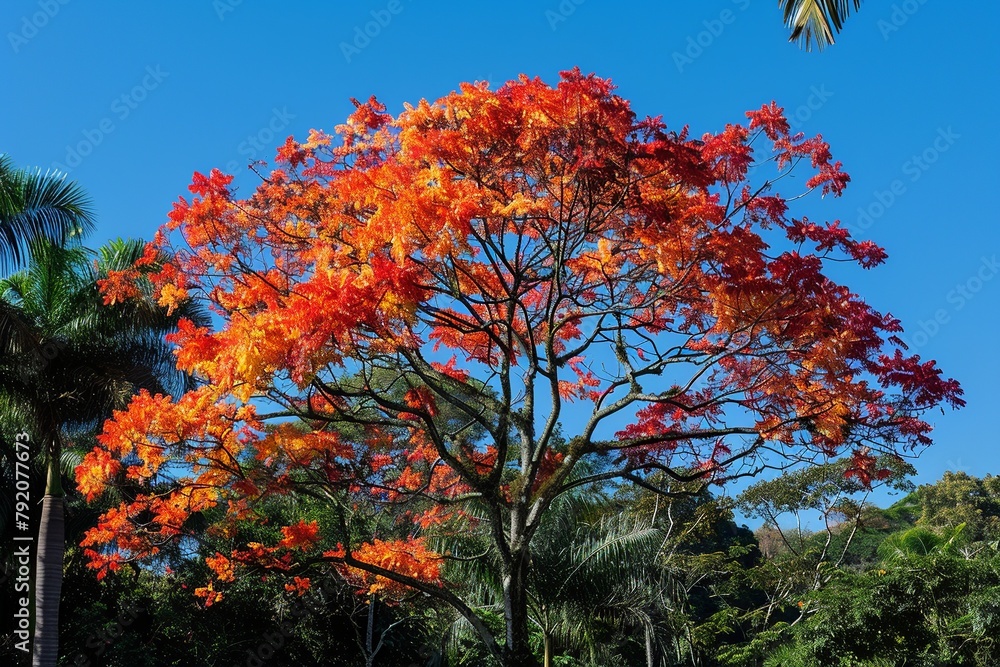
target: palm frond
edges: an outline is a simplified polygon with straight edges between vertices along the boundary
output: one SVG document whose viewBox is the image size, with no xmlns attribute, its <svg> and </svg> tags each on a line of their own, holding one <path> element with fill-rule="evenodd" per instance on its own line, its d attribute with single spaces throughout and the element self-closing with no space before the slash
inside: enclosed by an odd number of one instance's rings
<svg viewBox="0 0 1000 667">
<path fill-rule="evenodd" d="M 91 201 L 79 185 L 59 175 L 15 168 L 7 155 L 0 156 L 0 269 L 6 270 L 25 264 L 32 243 L 42 239 L 47 239 L 59 245 L 81 240 L 82 235 L 94 229 L 94 217 Z"/>
<path fill-rule="evenodd" d="M 796 41 L 808 51 L 814 42 L 820 50 L 835 43 L 834 34 L 840 32 L 845 21 L 852 11 L 860 10 L 861 0 L 779 0 L 779 7 L 783 12 L 783 21 L 792 30 L 789 41 Z"/>
<path fill-rule="evenodd" d="M 879 555 L 886 561 L 901 560 L 914 557 L 924 557 L 937 553 L 947 554 L 956 552 L 963 540 L 966 524 L 962 523 L 956 526 L 936 531 L 925 526 L 917 526 L 888 536 L 878 548 Z"/>
<path fill-rule="evenodd" d="M 0 356 L 8 356 L 12 358 L 19 358 L 22 362 L 27 363 L 29 359 L 40 353 L 42 343 L 33 324 L 22 309 L 18 308 L 16 304 L 4 299 L 4 290 L 0 285 Z"/>
</svg>

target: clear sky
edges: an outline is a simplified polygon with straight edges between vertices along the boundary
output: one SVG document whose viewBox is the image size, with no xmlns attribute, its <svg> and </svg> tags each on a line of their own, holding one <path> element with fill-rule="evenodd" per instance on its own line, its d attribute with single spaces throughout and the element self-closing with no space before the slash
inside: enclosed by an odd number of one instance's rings
<svg viewBox="0 0 1000 667">
<path fill-rule="evenodd" d="M 408 101 L 437 98 L 469 80 L 502 82 L 524 72 L 554 83 L 560 71 L 574 66 L 612 79 L 640 115 L 661 115 L 672 128 L 688 124 L 696 135 L 744 120 L 743 112 L 773 99 L 787 109 L 797 130 L 823 134 L 854 180 L 843 198 L 815 200 L 814 220 L 839 218 L 856 232 L 888 247 L 890 261 L 872 271 L 846 270 L 836 275 L 878 308 L 902 318 L 912 347 L 962 382 L 969 405 L 965 410 L 934 415 L 936 444 L 917 461 L 918 483 L 933 481 L 949 468 L 980 475 L 1000 473 L 997 429 L 1000 228 L 996 203 L 1000 141 L 996 130 L 1000 4 L 980 1 L 974 8 L 936 0 L 870 0 L 847 23 L 834 48 L 809 54 L 789 43 L 775 0 L 709 0 L 685 3 L 554 0 L 477 3 L 409 0 L 264 2 L 260 0 L 183 0 L 171 2 L 5 0 L 0 8 L 0 81 L 5 92 L 0 109 L 0 149 L 21 166 L 63 167 L 92 194 L 100 222 L 88 244 L 94 247 L 115 236 L 150 238 L 195 172 L 216 167 L 235 172 L 246 193 L 254 184 L 244 168 L 250 159 L 271 159 L 275 147 L 290 133 L 303 140 L 311 127 L 332 130 L 352 108 L 348 98 L 376 95 L 395 113 Z"/>
</svg>

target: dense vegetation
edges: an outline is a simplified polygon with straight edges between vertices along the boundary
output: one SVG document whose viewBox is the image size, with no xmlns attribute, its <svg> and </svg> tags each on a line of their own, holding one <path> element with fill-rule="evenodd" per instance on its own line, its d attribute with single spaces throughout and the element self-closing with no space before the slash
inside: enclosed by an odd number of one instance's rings
<svg viewBox="0 0 1000 667">
<path fill-rule="evenodd" d="M 937 483 L 912 489 L 902 465 L 890 481 L 903 497 L 885 510 L 863 501 L 865 491 L 842 478 L 843 464 L 836 463 L 754 485 L 733 501 L 695 488 L 674 488 L 681 495 L 669 500 L 641 490 L 567 498 L 554 512 L 534 553 L 538 575 L 531 583 L 532 642 L 540 657 L 548 651 L 551 665 L 683 665 L 743 667 L 766 665 L 990 665 L 1000 630 L 1000 478 L 948 472 Z M 353 583 L 333 573 L 300 597 L 294 593 L 294 578 L 269 575 L 236 580 L 221 601 L 207 607 L 192 593 L 205 579 L 205 560 L 233 537 L 207 533 L 167 554 L 155 568 L 128 567 L 98 582 L 85 565 L 78 542 L 101 510 L 83 503 L 66 474 L 68 512 L 60 664 L 141 666 L 182 665 L 488 665 L 490 659 L 476 636 L 454 612 L 420 594 L 379 591 L 358 595 Z M 471 557 L 453 565 L 452 577 L 486 609 L 497 604 L 499 589 L 466 537 L 435 527 L 436 545 Z M 262 519 L 245 526 L 262 542 L 293 518 L 320 516 L 324 508 L 273 500 Z M 9 552 L 4 552 L 4 625 L 11 624 L 14 580 Z M 734 509 L 764 521 L 756 533 L 736 524 Z M 5 628 L 0 660 L 11 665 L 15 657 L 9 627 Z M 368 521 L 406 524 L 408 517 L 371 516 Z M 36 481 L 40 493 L 45 477 L 39 468 Z M 10 533 L 9 516 L 3 515 L 5 535 Z M 795 528 L 797 512 L 807 527 Z M 10 458 L 5 441 L 4 474 Z"/>
</svg>

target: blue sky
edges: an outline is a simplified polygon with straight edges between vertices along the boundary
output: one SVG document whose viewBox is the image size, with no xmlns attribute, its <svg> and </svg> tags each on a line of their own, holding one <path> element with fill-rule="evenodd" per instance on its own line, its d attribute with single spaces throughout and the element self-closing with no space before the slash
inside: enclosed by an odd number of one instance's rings
<svg viewBox="0 0 1000 667">
<path fill-rule="evenodd" d="M 774 0 L 710 0 L 694 3 L 612 3 L 587 0 L 487 3 L 390 1 L 265 3 L 258 0 L 193 0 L 159 3 L 7 0 L 0 9 L 0 76 L 7 100 L 0 107 L 0 149 L 22 166 L 63 167 L 93 195 L 100 221 L 90 246 L 117 236 L 150 238 L 196 170 L 235 169 L 246 193 L 255 182 L 244 171 L 249 159 L 268 159 L 289 133 L 303 139 L 311 128 L 333 129 L 352 108 L 348 98 L 376 95 L 395 113 L 407 101 L 438 98 L 468 80 L 503 81 L 524 73 L 555 82 L 558 71 L 576 66 L 612 79 L 640 115 L 662 115 L 669 126 L 690 125 L 695 135 L 743 120 L 743 112 L 773 99 L 786 108 L 797 130 L 823 134 L 854 180 L 839 200 L 811 200 L 810 218 L 838 219 L 889 249 L 890 261 L 872 271 L 841 269 L 836 275 L 879 309 L 901 317 L 916 351 L 962 382 L 969 404 L 965 410 L 934 415 L 937 443 L 917 461 L 917 483 L 934 481 L 948 468 L 980 475 L 1000 472 L 996 415 L 1000 286 L 1000 224 L 991 195 L 997 188 L 996 80 L 1000 55 L 993 32 L 1000 19 L 1000 5 L 980 2 L 972 13 L 940 0 L 870 1 L 847 23 L 834 48 L 808 54 L 789 42 Z"/>
</svg>

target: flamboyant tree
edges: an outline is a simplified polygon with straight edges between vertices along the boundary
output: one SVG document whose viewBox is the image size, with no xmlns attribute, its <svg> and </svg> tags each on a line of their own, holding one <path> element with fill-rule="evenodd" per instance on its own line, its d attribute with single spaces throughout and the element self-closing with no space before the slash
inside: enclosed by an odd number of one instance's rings
<svg viewBox="0 0 1000 667">
<path fill-rule="evenodd" d="M 219 598 L 227 582 L 256 567 L 285 571 L 293 588 L 305 589 L 316 567 L 332 567 L 371 594 L 390 599 L 416 589 L 455 606 L 504 665 L 533 665 L 526 608 L 533 541 L 554 498 L 574 488 L 630 483 L 656 489 L 655 479 L 722 481 L 791 462 L 852 453 L 851 473 L 864 483 L 882 475 L 875 454 L 904 453 L 928 444 L 930 427 L 921 414 L 942 403 L 961 406 L 961 389 L 934 366 L 900 350 L 899 324 L 823 273 L 826 261 L 851 259 L 867 269 L 884 261 L 883 250 L 838 226 L 793 216 L 777 187 L 797 165 L 811 171 L 802 188 L 838 196 L 849 180 L 821 137 L 792 136 L 781 109 L 773 103 L 747 114 L 748 122 L 696 140 L 654 118 L 639 119 L 606 79 L 566 71 L 555 88 L 525 76 L 494 91 L 479 83 L 392 116 L 373 97 L 330 134 L 314 130 L 303 144 L 289 138 L 277 152 L 277 166 L 249 198 L 237 198 L 225 173 L 195 174 L 191 198 L 178 201 L 146 259 L 164 249 L 176 259 L 151 275 L 161 304 L 170 308 L 189 296 L 206 301 L 221 320 L 217 329 L 183 323 L 173 339 L 179 367 L 204 381 L 181 397 L 143 393 L 112 419 L 78 471 L 79 487 L 93 497 L 123 477 L 150 488 L 105 515 L 83 543 L 99 576 L 184 538 L 195 515 L 226 535 L 255 517 L 255 502 L 277 494 L 305 494 L 328 501 L 329 516 L 284 527 L 276 543 L 239 543 L 207 560 L 216 576 L 197 592 L 208 605 Z M 482 556 L 430 548 L 435 530 L 483 533 L 502 585 L 505 628 L 500 636 L 448 585 L 449 559 Z M 130 299 L 148 269 L 142 261 L 102 285 L 108 301 Z"/>
</svg>

